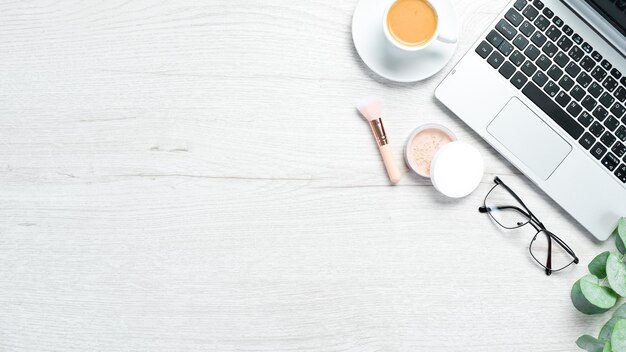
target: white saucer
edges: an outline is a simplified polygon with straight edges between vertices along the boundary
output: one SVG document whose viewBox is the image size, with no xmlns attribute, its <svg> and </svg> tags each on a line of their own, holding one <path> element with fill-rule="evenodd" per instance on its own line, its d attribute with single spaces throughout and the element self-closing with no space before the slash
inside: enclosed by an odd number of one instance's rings
<svg viewBox="0 0 626 352">
<path fill-rule="evenodd" d="M 352 26 L 352 35 L 355 48 L 365 64 L 374 72 L 387 79 L 399 82 L 413 82 L 425 79 L 440 71 L 450 60 L 456 49 L 456 44 L 447 44 L 440 41 L 433 42 L 428 48 L 415 52 L 408 52 L 400 50 L 388 42 L 383 32 L 383 19 L 386 7 L 396 0 L 359 0 L 353 15 Z M 440 31 L 451 36 L 458 33 L 458 27 L 454 10 L 449 0 L 429 0 L 438 5 L 439 12 Z"/>
</svg>

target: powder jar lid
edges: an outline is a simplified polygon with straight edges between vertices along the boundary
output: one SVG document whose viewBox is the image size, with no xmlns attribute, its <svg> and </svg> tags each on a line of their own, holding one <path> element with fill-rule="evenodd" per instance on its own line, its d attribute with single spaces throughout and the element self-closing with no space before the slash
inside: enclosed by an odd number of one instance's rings
<svg viewBox="0 0 626 352">
<path fill-rule="evenodd" d="M 470 144 L 460 141 L 455 141 L 444 145 L 437 151 L 431 163 L 431 180 L 434 186 L 438 191 L 447 196 L 453 198 L 459 198 L 467 196 L 477 188 L 482 178 L 484 171 L 484 162 L 482 157 L 478 150 Z"/>
</svg>

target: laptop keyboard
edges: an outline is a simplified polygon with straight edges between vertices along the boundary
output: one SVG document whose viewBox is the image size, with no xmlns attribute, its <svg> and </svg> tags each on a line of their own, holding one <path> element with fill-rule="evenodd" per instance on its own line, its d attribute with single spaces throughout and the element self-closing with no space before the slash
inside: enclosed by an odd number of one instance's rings
<svg viewBox="0 0 626 352">
<path fill-rule="evenodd" d="M 626 185 L 626 77 L 560 18 L 539 0 L 517 0 L 478 46 L 475 51 L 516 88 L 543 111 L 619 180 Z"/>
</svg>

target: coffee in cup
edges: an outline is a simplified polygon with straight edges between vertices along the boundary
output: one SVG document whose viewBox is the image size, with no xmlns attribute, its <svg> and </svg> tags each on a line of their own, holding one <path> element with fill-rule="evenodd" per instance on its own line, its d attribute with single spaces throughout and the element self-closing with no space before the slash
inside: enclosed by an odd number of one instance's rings
<svg viewBox="0 0 626 352">
<path fill-rule="evenodd" d="M 416 51 L 425 48 L 436 39 L 444 42 L 451 43 L 456 42 L 456 38 L 450 38 L 442 36 L 439 32 L 439 21 L 438 12 L 433 2 L 426 0 L 397 0 L 388 7 L 384 17 L 384 31 L 388 40 L 401 49 L 412 51 Z"/>
</svg>

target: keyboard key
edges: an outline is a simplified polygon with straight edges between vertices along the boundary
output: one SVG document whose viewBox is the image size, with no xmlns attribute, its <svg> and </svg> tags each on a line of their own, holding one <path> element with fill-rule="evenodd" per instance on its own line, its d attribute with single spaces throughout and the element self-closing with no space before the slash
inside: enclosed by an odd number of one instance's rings
<svg viewBox="0 0 626 352">
<path fill-rule="evenodd" d="M 589 94 L 582 99 L 581 104 L 586 109 L 589 111 L 593 111 L 593 110 L 597 104 L 596 100 L 591 96 Z"/>
<path fill-rule="evenodd" d="M 504 61 L 504 57 L 498 52 L 494 51 L 489 57 L 487 60 L 487 61 L 492 67 L 497 69 L 503 62 Z"/>
<path fill-rule="evenodd" d="M 548 76 L 552 78 L 553 80 L 558 81 L 561 77 L 563 75 L 563 71 L 557 66 L 553 64 L 548 70 L 547 72 Z"/>
<path fill-rule="evenodd" d="M 507 79 L 511 77 L 516 70 L 514 65 L 507 61 L 501 67 L 498 72 Z"/>
<path fill-rule="evenodd" d="M 510 40 L 512 40 L 515 36 L 517 34 L 517 30 L 509 23 L 503 19 L 501 19 L 498 23 L 495 28 L 499 32 L 505 37 Z"/>
<path fill-rule="evenodd" d="M 528 20 L 532 21 L 536 18 L 539 13 L 539 12 L 537 9 L 532 6 L 527 6 L 522 13 Z"/>
<path fill-rule="evenodd" d="M 607 129 L 611 131 L 615 131 L 619 125 L 620 123 L 618 119 L 613 116 L 610 116 L 604 123 L 604 125 Z"/>
<path fill-rule="evenodd" d="M 564 91 L 560 91 L 556 96 L 555 100 L 560 106 L 565 107 L 571 101 L 571 97 Z"/>
<path fill-rule="evenodd" d="M 554 15 L 553 11 L 551 10 L 547 7 L 545 7 L 542 12 L 542 13 L 545 17 L 549 19 L 553 17 Z"/>
<path fill-rule="evenodd" d="M 614 173 L 622 183 L 626 183 L 626 165 L 624 164 L 622 164 L 618 167 L 617 167 Z"/>
<path fill-rule="evenodd" d="M 619 160 L 616 156 L 609 152 L 602 160 L 602 164 L 610 171 L 613 171 L 619 164 Z"/>
<path fill-rule="evenodd" d="M 615 90 L 614 95 L 616 98 L 618 100 L 623 103 L 625 100 L 626 102 L 626 89 L 624 86 L 620 86 Z"/>
<path fill-rule="evenodd" d="M 591 150 L 591 154 L 598 160 L 600 160 L 607 150 L 607 148 L 599 142 L 597 142 L 592 148 Z"/>
<path fill-rule="evenodd" d="M 537 9 L 541 10 L 544 6 L 543 2 L 540 0 L 534 0 L 533 3 L 533 4 Z"/>
<path fill-rule="evenodd" d="M 622 77 L 620 80 L 620 84 L 624 86 L 626 86 L 626 76 Z"/>
<path fill-rule="evenodd" d="M 526 58 L 525 57 L 522 53 L 517 50 L 515 50 L 511 55 L 509 58 L 509 59 L 514 65 L 518 67 L 524 62 Z"/>
<path fill-rule="evenodd" d="M 611 106 L 610 112 L 618 118 L 621 118 L 626 113 L 626 109 L 624 106 L 617 102 L 614 103 L 612 107 Z"/>
<path fill-rule="evenodd" d="M 604 126 L 602 126 L 599 122 L 595 121 L 588 130 L 596 137 L 600 137 L 605 130 Z"/>
<path fill-rule="evenodd" d="M 576 80 L 578 84 L 580 84 L 583 88 L 587 88 L 592 81 L 592 78 L 584 72 L 582 72 L 577 78 Z"/>
<path fill-rule="evenodd" d="M 592 82 L 588 89 L 589 94 L 591 94 L 594 98 L 598 98 L 602 93 L 604 90 L 601 86 L 601 85 L 596 82 Z"/>
<path fill-rule="evenodd" d="M 613 146 L 611 150 L 616 156 L 620 158 L 626 155 L 626 145 L 620 142 L 616 142 L 614 146 Z"/>
<path fill-rule="evenodd" d="M 559 26 L 559 28 L 563 26 L 563 21 L 560 17 L 556 16 L 552 19 L 552 21 L 558 28 Z"/>
<path fill-rule="evenodd" d="M 589 44 L 586 42 L 582 44 L 581 47 L 586 53 L 591 54 L 593 51 L 593 47 Z"/>
<path fill-rule="evenodd" d="M 611 70 L 612 66 L 605 58 L 603 61 L 602 59 L 601 65 L 604 69 L 608 71 Z"/>
<path fill-rule="evenodd" d="M 584 128 L 557 104 L 553 101 L 539 88 L 532 82 L 526 85 L 521 91 L 525 95 L 548 116 L 572 137 L 577 140 L 584 132 Z"/>
<path fill-rule="evenodd" d="M 529 40 L 524 37 L 523 35 L 519 34 L 518 34 L 513 41 L 513 45 L 517 47 L 518 49 L 523 50 L 524 50 L 529 43 Z"/>
<path fill-rule="evenodd" d="M 552 58 L 558 51 L 558 49 L 556 45 L 551 42 L 548 42 L 548 43 L 544 45 L 542 50 L 548 57 Z"/>
<path fill-rule="evenodd" d="M 597 52 L 598 51 L 593 51 L 593 54 L 592 52 L 591 56 L 596 62 L 600 62 L 603 58 L 602 55 Z"/>
<path fill-rule="evenodd" d="M 617 88 L 618 84 L 618 83 L 613 77 L 609 76 L 603 81 L 602 86 L 606 89 L 611 92 L 615 90 Z"/>
<path fill-rule="evenodd" d="M 626 125 L 621 125 L 615 132 L 616 137 L 621 141 L 624 142 L 626 141 Z"/>
<path fill-rule="evenodd" d="M 568 36 L 571 36 L 573 34 L 573 30 L 568 25 L 564 25 L 562 29 L 563 29 L 563 33 Z"/>
<path fill-rule="evenodd" d="M 552 81 L 550 81 L 545 85 L 544 90 L 550 97 L 554 97 L 556 96 L 560 89 L 556 83 Z"/>
<path fill-rule="evenodd" d="M 483 41 L 476 47 L 475 51 L 484 59 L 485 58 L 492 52 L 493 49 L 494 48 L 485 41 Z"/>
<path fill-rule="evenodd" d="M 568 52 L 569 55 L 572 59 L 573 60 L 577 62 L 584 56 L 584 53 L 579 47 L 575 46 Z"/>
<path fill-rule="evenodd" d="M 490 43 L 495 47 L 497 47 L 502 43 L 504 39 L 499 33 L 494 30 L 491 30 L 486 39 Z"/>
<path fill-rule="evenodd" d="M 508 42 L 507 41 L 503 41 L 498 48 L 498 49 L 504 56 L 508 56 L 513 50 L 514 49 L 512 45 Z"/>
<path fill-rule="evenodd" d="M 593 117 L 586 111 L 583 111 L 577 120 L 584 126 L 587 127 L 594 121 Z"/>
<path fill-rule="evenodd" d="M 531 44 L 527 48 L 524 52 L 524 53 L 529 59 L 534 61 L 540 54 L 540 50 L 535 46 Z"/>
<path fill-rule="evenodd" d="M 537 68 L 530 60 L 526 60 L 521 67 L 521 71 L 525 73 L 529 77 L 533 75 L 537 69 Z"/>
<path fill-rule="evenodd" d="M 533 33 L 535 31 L 535 27 L 528 21 L 524 21 L 519 28 L 519 31 L 524 35 L 527 37 L 530 37 Z"/>
<path fill-rule="evenodd" d="M 591 146 L 595 143 L 596 139 L 596 138 L 592 136 L 589 132 L 586 132 L 581 138 L 579 141 L 580 145 L 584 147 L 583 148 L 587 150 L 591 148 Z"/>
<path fill-rule="evenodd" d="M 588 72 L 592 70 L 596 64 L 590 56 L 585 56 L 580 62 L 580 66 L 586 71 Z"/>
<path fill-rule="evenodd" d="M 570 91 L 570 95 L 576 100 L 579 101 L 585 96 L 585 92 L 583 88 L 578 85 L 577 85 Z"/>
<path fill-rule="evenodd" d="M 582 108 L 577 102 L 573 101 L 567 106 L 566 111 L 568 112 L 575 118 L 581 113 L 582 109 Z"/>
<path fill-rule="evenodd" d="M 616 137 L 612 135 L 609 131 L 606 131 L 602 136 L 600 139 L 600 140 L 605 146 L 610 147 L 615 143 L 616 139 Z"/>
<path fill-rule="evenodd" d="M 521 89 L 527 81 L 528 80 L 526 76 L 524 76 L 521 72 L 517 71 L 513 76 L 510 81 L 517 89 Z"/>
<path fill-rule="evenodd" d="M 570 62 L 565 69 L 568 74 L 573 78 L 574 78 L 581 72 L 581 68 L 575 63 L 574 62 Z"/>
<path fill-rule="evenodd" d="M 539 71 L 534 75 L 532 80 L 540 87 L 544 85 L 548 80 L 549 79 L 543 72 Z"/>
<path fill-rule="evenodd" d="M 526 0 L 517 0 L 514 5 L 515 8 L 520 11 L 526 6 L 527 2 Z"/>
<path fill-rule="evenodd" d="M 542 54 L 537 60 L 536 63 L 538 67 L 545 71 L 546 70 L 550 67 L 551 63 L 551 62 L 548 57 Z"/>
<path fill-rule="evenodd" d="M 533 23 L 539 30 L 544 31 L 547 29 L 550 24 L 549 20 L 544 16 L 543 15 L 539 15 Z"/>
<path fill-rule="evenodd" d="M 522 15 L 517 11 L 515 9 L 511 8 L 512 9 L 509 9 L 505 15 L 505 18 L 515 27 L 519 26 L 522 23 L 523 19 Z"/>
<path fill-rule="evenodd" d="M 556 64 L 563 68 L 568 64 L 569 60 L 568 56 L 562 51 L 560 51 L 554 56 L 554 60 Z"/>
<path fill-rule="evenodd" d="M 557 41 L 557 39 L 561 36 L 562 32 L 554 25 L 551 25 L 547 30 L 545 33 L 547 37 L 553 41 Z"/>
<path fill-rule="evenodd" d="M 531 40 L 537 47 L 541 47 L 547 40 L 547 36 L 546 38 L 541 32 L 537 31 L 531 36 Z"/>
<path fill-rule="evenodd" d="M 581 36 L 575 33 L 572 37 L 572 40 L 577 44 L 581 45 L 583 42 L 583 40 Z"/>
<path fill-rule="evenodd" d="M 605 109 L 600 105 L 596 107 L 592 114 L 597 120 L 602 121 L 608 116 L 608 111 Z"/>
<path fill-rule="evenodd" d="M 619 79 L 622 75 L 622 74 L 617 68 L 613 68 L 610 72 L 612 76 L 616 78 L 617 79 Z"/>
<path fill-rule="evenodd" d="M 557 42 L 557 46 L 559 46 L 562 50 L 566 52 L 569 51 L 573 44 L 573 43 L 568 37 L 564 36 L 562 36 Z"/>
<path fill-rule="evenodd" d="M 600 103 L 607 108 L 610 108 L 613 103 L 615 99 L 607 92 L 603 93 L 599 99 L 599 101 Z"/>
<path fill-rule="evenodd" d="M 567 75 L 564 75 L 558 83 L 560 87 L 564 89 L 565 91 L 569 91 L 574 85 L 574 81 Z"/>
<path fill-rule="evenodd" d="M 596 66 L 591 73 L 592 77 L 594 77 L 598 82 L 602 82 L 602 80 L 606 77 L 607 73 L 606 71 L 601 68 L 601 66 Z"/>
</svg>

